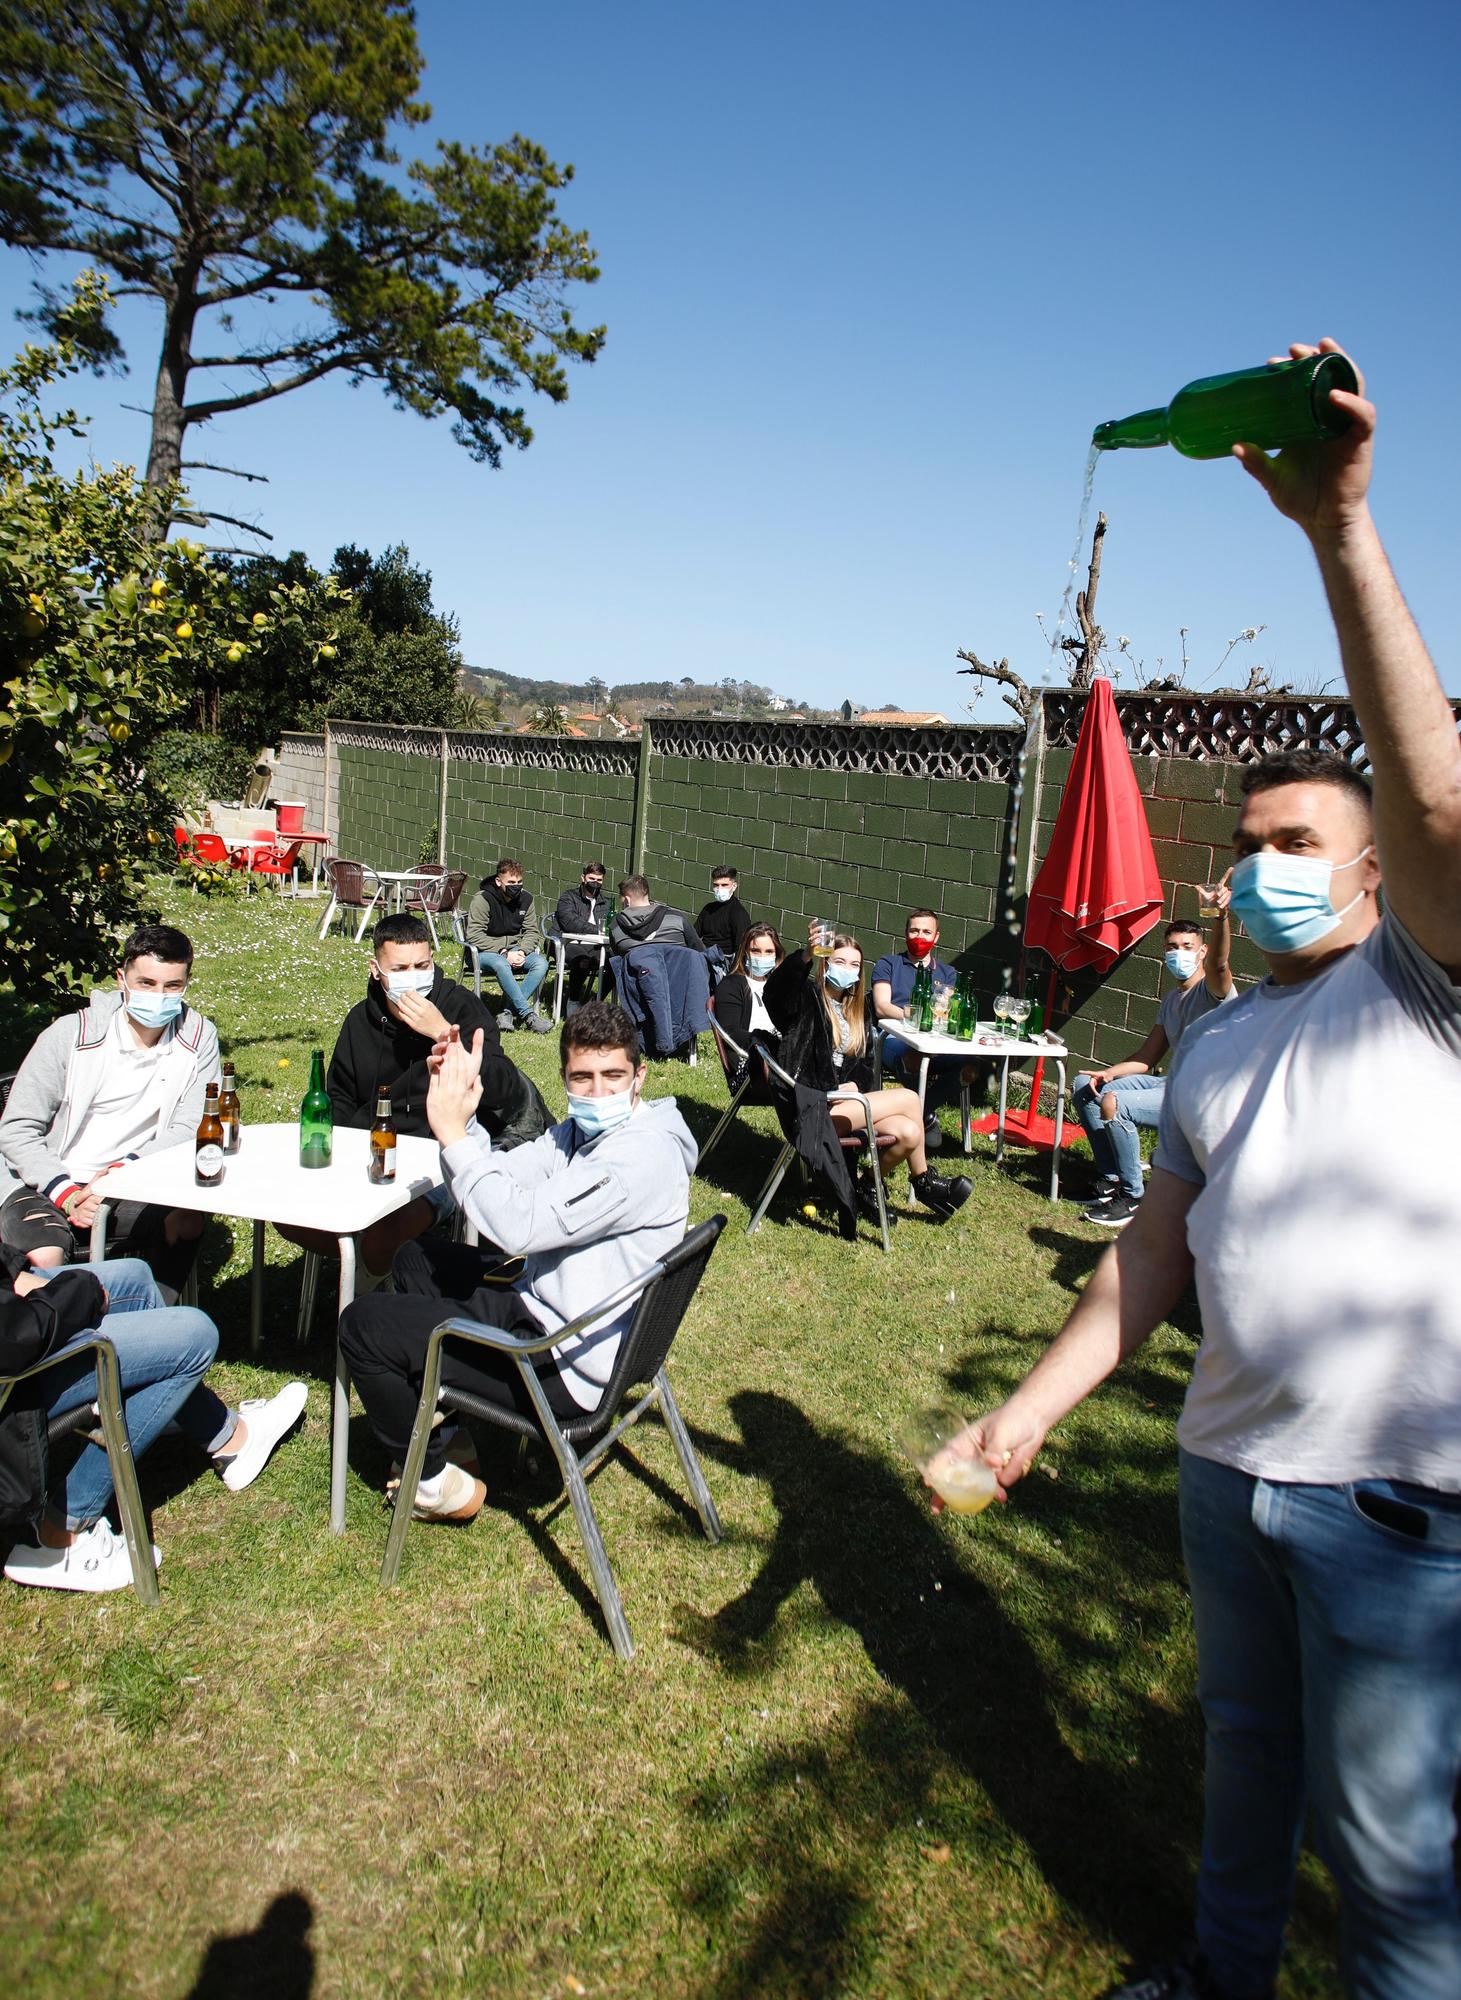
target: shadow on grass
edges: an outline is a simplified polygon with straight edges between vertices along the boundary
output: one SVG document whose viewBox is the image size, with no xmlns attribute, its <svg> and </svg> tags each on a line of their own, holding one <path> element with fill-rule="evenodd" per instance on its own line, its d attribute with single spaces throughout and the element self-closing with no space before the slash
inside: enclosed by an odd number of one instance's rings
<svg viewBox="0 0 1461 2000">
<path fill-rule="evenodd" d="M 264 1912 L 257 1927 L 253 1931 L 217 1937 L 209 1945 L 187 2000 L 308 2000 L 314 1985 L 315 1953 L 307 1938 L 314 1920 L 310 1900 L 297 1890 L 278 1895 Z"/>
<path fill-rule="evenodd" d="M 704 1990 L 710 1994 L 835 1991 L 845 1984 L 879 1919 L 875 1893 L 879 1849 L 894 1827 L 901 1827 L 945 1763 L 980 1786 L 998 1818 L 987 1836 L 1015 1857 L 1025 1848 L 1057 1896 L 1093 1929 L 1147 1950 L 1185 1925 L 1197 1818 L 1195 1722 L 1149 1702 L 1140 1709 L 1141 1762 L 1082 1754 L 1068 1738 L 1081 1722 L 1078 1700 L 1066 1707 L 1015 1613 L 959 1565 L 943 1528 L 882 1460 L 817 1427 L 784 1396 L 744 1391 L 730 1402 L 744 1441 L 697 1433 L 703 1454 L 769 1486 L 779 1525 L 760 1571 L 746 1590 L 710 1617 L 682 1607 L 676 1636 L 738 1677 L 761 1677 L 820 1614 L 783 1609 L 809 1583 L 826 1616 L 853 1631 L 880 1677 L 914 1712 L 887 1698 L 864 1703 L 839 1739 L 817 1738 L 765 1759 L 741 1785 L 747 1823 L 722 1856 L 703 1863 L 691 1895 L 713 1903 L 750 1864 L 769 1884 L 739 1951 Z M 1112 1535 L 1143 1540 L 1169 1572 L 1177 1559 L 1172 1495 L 1137 1451 L 1112 1445 L 1124 1473 L 1149 1477 L 1125 1480 Z M 1126 1595 L 1107 1569 L 1099 1586 L 1078 1581 L 1059 1626 L 1060 1647 L 1105 1660 L 1111 1648 L 1081 1638 L 1082 1604 L 1151 1623 L 1161 1615 L 1154 1592 L 1135 1581 Z M 797 1833 L 806 1771 L 836 1804 L 840 1831 L 828 1853 Z M 1042 1484 L 1022 1497 L 1029 1516 L 1057 1535 L 1071 1522 L 1078 1498 Z M 788 1759 L 804 1780 L 787 1790 Z M 1073 1589 L 1067 1572 L 1050 1589 Z"/>
</svg>

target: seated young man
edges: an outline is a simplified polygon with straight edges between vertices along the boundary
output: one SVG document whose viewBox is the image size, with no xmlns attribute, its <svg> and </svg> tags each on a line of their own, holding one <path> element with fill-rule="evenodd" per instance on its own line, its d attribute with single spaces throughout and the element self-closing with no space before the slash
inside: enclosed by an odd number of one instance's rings
<svg viewBox="0 0 1461 2000">
<path fill-rule="evenodd" d="M 434 1044 L 454 1026 L 468 1042 L 479 1033 L 483 1040 L 481 1121 L 499 1147 L 507 1149 L 546 1130 L 550 1116 L 538 1090 L 503 1053 L 496 1020 L 472 991 L 446 978 L 434 960 L 430 929 L 421 917 L 406 913 L 387 916 L 374 927 L 365 996 L 346 1014 L 325 1078 L 335 1121 L 344 1128 L 369 1129 L 373 1123 L 378 1091 L 388 1092 L 396 1131 L 403 1136 L 429 1137 L 427 1060 Z M 365 1269 L 378 1276 L 388 1272 L 396 1250 L 453 1211 L 450 1195 L 445 1189 L 417 1198 L 369 1227 L 360 1238 Z M 289 1240 L 333 1256 L 338 1239 L 324 1233 L 290 1226 L 279 1229 Z"/>
<path fill-rule="evenodd" d="M 141 1260 L 114 1260 L 57 1271 L 31 1269 L 12 1251 L 0 1289 L 0 1373 L 19 1372 L 99 1329 L 117 1349 L 124 1411 L 133 1458 L 138 1461 L 172 1419 L 209 1458 L 228 1490 L 238 1492 L 251 1485 L 305 1410 L 306 1384 L 292 1381 L 271 1398 L 246 1401 L 234 1411 L 202 1382 L 218 1347 L 213 1321 L 194 1308 L 167 1306 L 152 1274 Z M 4 1577 L 18 1583 L 88 1593 L 128 1588 L 134 1579 L 124 1538 L 112 1531 L 103 1513 L 113 1493 L 110 1460 L 101 1445 L 88 1441 L 67 1471 L 51 1476 L 46 1492 L 35 1491 L 27 1538 L 16 1542 L 4 1566 Z M 82 1347 L 75 1358 L 21 1384 L 0 1418 L 0 1454 L 10 1487 L 24 1492 L 40 1461 L 34 1443 L 40 1423 L 92 1406 L 98 1393 L 93 1355 Z"/>
<path fill-rule="evenodd" d="M 619 883 L 620 908 L 610 931 L 611 951 L 619 957 L 646 943 L 686 947 L 703 953 L 706 945 L 686 914 L 652 898 L 648 881 L 643 875 L 631 875 Z"/>
<path fill-rule="evenodd" d="M 403 1461 L 414 1421 L 428 1337 L 445 1316 L 464 1316 L 531 1336 L 561 1328 L 649 1268 L 684 1236 L 697 1147 L 672 1098 L 641 1099 L 645 1075 L 636 1029 L 620 1008 L 591 1001 L 562 1027 L 560 1050 L 569 1116 L 535 1141 L 505 1155 L 494 1147 L 478 1121 L 482 1044 L 448 1039 L 434 1053 L 428 1112 L 454 1196 L 489 1246 L 526 1262 L 512 1285 L 483 1285 L 492 1252 L 425 1240 L 402 1249 L 393 1266 L 394 1293 L 357 1299 L 340 1319 L 340 1344 L 377 1437 Z M 564 1417 L 597 1408 L 633 1305 L 544 1356 L 537 1367 L 550 1409 Z M 428 1444 L 415 1511 L 420 1518 L 462 1521 L 474 1518 L 486 1498 L 483 1481 L 447 1458 L 448 1435 L 439 1426 Z M 526 1414 L 532 1409 L 514 1361 L 483 1349 L 445 1344 L 442 1380 Z"/>
<path fill-rule="evenodd" d="M 559 937 L 570 938 L 605 934 L 609 900 L 604 895 L 605 871 L 603 862 L 588 862 L 583 865 L 580 884 L 563 892 L 557 900 L 554 918 Z M 593 995 L 603 969 L 599 952 L 588 944 L 568 944 L 565 950 L 564 973 L 566 984 L 565 1008 L 575 1008 Z"/>
<path fill-rule="evenodd" d="M 534 998 L 546 977 L 548 962 L 532 893 L 525 891 L 522 865 L 508 856 L 499 860 L 494 876 L 484 878 L 469 907 L 465 929 L 467 945 L 476 951 L 479 968 L 496 976 L 508 1006 L 497 1021 L 505 1032 L 521 1027 L 536 1033 L 550 1033 L 553 1025 L 534 1007 Z"/>
<path fill-rule="evenodd" d="M 1230 893 L 1225 883 L 1211 892 L 1216 912 L 1210 939 L 1205 943 L 1198 924 L 1178 920 L 1166 926 L 1164 968 L 1179 984 L 1162 999 L 1155 1027 L 1132 1056 L 1103 1070 L 1076 1076 L 1072 1091 L 1073 1103 L 1090 1140 L 1100 1181 L 1095 1199 L 1082 1211 L 1083 1219 L 1116 1229 L 1124 1228 L 1135 1214 L 1144 1190 L 1139 1127 L 1157 1128 L 1161 1121 L 1166 1079 L 1153 1073 L 1169 1054 L 1174 1054 L 1184 1031 L 1202 1016 L 1234 997 L 1236 989 L 1229 964 L 1230 937 L 1227 903 Z"/>
<path fill-rule="evenodd" d="M 727 965 L 733 964 L 752 920 L 738 895 L 738 870 L 733 866 L 725 864 L 713 868 L 711 876 L 711 900 L 703 906 L 696 920 L 695 927 L 706 948 L 720 948 Z"/>
<path fill-rule="evenodd" d="M 880 957 L 873 966 L 871 990 L 874 1010 L 883 1038 L 882 1047 L 885 1066 L 900 1068 L 915 1089 L 921 1058 L 916 1050 L 897 1033 L 897 1024 L 910 1020 L 913 982 L 919 969 L 931 965 L 935 989 L 952 991 L 958 981 L 955 969 L 937 958 L 940 929 L 937 914 L 929 908 L 916 908 L 907 914 L 904 950 Z M 961 1080 L 973 1081 L 978 1068 L 955 1057 L 936 1057 L 931 1061 L 926 1101 L 929 1108 Z M 941 1137 L 936 1116 L 926 1119 L 926 1145 L 936 1150 Z"/>
<path fill-rule="evenodd" d="M 59 1018 L 40 1034 L 15 1076 L 0 1128 L 0 1245 L 25 1252 L 36 1268 L 52 1268 L 87 1256 L 92 1221 L 106 1194 L 106 1175 L 119 1164 L 193 1138 L 203 1113 L 207 1083 L 219 1077 L 218 1037 L 212 1024 L 186 1004 L 194 950 L 186 934 L 168 925 L 145 925 L 133 931 L 124 944 L 114 990 L 95 992 L 85 1010 Z M 191 1268 L 206 1216 L 137 1202 L 120 1202 L 111 1218 L 109 1248 L 143 1258 L 175 1300 Z"/>
</svg>

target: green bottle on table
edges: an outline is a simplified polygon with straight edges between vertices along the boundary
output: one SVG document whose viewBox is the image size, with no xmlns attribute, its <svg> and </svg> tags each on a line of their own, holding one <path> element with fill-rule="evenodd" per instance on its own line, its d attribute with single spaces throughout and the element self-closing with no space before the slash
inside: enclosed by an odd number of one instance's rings
<svg viewBox="0 0 1461 2000">
<path fill-rule="evenodd" d="M 300 1165 L 306 1168 L 326 1168 L 332 1163 L 333 1115 L 331 1102 L 324 1085 L 323 1052 L 318 1050 L 312 1053 L 309 1086 L 300 1109 Z"/>
<path fill-rule="evenodd" d="M 964 992 L 959 1033 L 959 1038 L 968 1041 L 974 1039 L 978 1023 L 978 1003 L 975 988 L 975 976 L 972 970 L 964 975 Z"/>
<path fill-rule="evenodd" d="M 1227 457 L 1235 443 L 1247 442 L 1267 450 L 1341 435 L 1350 428 L 1351 416 L 1329 402 L 1331 389 L 1358 392 L 1358 378 L 1346 356 L 1330 353 L 1202 378 L 1183 387 L 1168 405 L 1097 425 L 1091 442 L 1096 449 L 1147 448 L 1168 444 L 1187 457 L 1200 460 Z"/>
<path fill-rule="evenodd" d="M 1032 976 L 1027 983 L 1025 995 L 1031 1006 L 1026 1025 L 1026 1035 L 1032 1037 L 1044 1031 L 1044 1009 L 1043 1002 L 1039 995 L 1039 985 L 1038 976 Z"/>
<path fill-rule="evenodd" d="M 916 1024 L 921 1032 L 931 1032 L 933 1028 L 934 978 L 931 960 L 920 969 L 923 982 L 918 1015 Z"/>
</svg>

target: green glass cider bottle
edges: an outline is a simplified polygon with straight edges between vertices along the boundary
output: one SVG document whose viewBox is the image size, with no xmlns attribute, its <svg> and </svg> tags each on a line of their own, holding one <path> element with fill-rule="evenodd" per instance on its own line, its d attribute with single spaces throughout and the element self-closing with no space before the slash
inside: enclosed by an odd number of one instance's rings
<svg viewBox="0 0 1461 2000">
<path fill-rule="evenodd" d="M 333 1114 L 331 1102 L 324 1085 L 323 1052 L 318 1050 L 312 1053 L 309 1086 L 301 1105 L 300 1118 L 300 1165 L 306 1168 L 324 1168 L 332 1164 Z"/>
<path fill-rule="evenodd" d="M 1169 444 L 1185 456 L 1198 460 L 1228 457 L 1234 444 L 1243 441 L 1267 450 L 1342 435 L 1351 425 L 1350 415 L 1329 402 L 1332 389 L 1358 392 L 1358 378 L 1346 355 L 1329 353 L 1199 379 L 1183 387 L 1165 409 L 1153 409 L 1097 425 L 1092 441 L 1095 449 L 1146 448 Z"/>
</svg>

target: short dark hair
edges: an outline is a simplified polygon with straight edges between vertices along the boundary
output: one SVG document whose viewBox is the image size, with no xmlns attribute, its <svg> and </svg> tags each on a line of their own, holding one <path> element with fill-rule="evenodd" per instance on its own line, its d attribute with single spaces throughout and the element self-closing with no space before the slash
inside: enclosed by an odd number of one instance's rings
<svg viewBox="0 0 1461 2000">
<path fill-rule="evenodd" d="M 601 861 L 588 860 L 581 865 L 581 876 L 591 872 L 595 872 L 602 876 L 606 873 L 605 864 Z"/>
<path fill-rule="evenodd" d="M 506 871 L 514 871 L 520 875 L 524 873 L 522 865 L 518 860 L 508 857 L 503 857 L 498 862 L 494 871 L 494 876 L 499 877 Z"/>
<path fill-rule="evenodd" d="M 1244 771 L 1241 787 L 1243 797 L 1293 784 L 1304 783 L 1328 785 L 1345 792 L 1367 819 L 1372 815 L 1372 791 L 1368 779 L 1350 763 L 1333 752 L 1309 748 L 1297 748 L 1269 754 Z"/>
<path fill-rule="evenodd" d="M 905 927 L 915 919 L 924 918 L 930 919 L 938 925 L 940 920 L 937 912 L 930 908 L 920 907 L 909 910 L 905 919 Z"/>
<path fill-rule="evenodd" d="M 123 944 L 121 962 L 124 969 L 142 957 L 151 956 L 165 963 L 182 963 L 190 972 L 194 958 L 194 949 L 190 938 L 178 928 L 162 924 L 144 924 L 134 929 Z"/>
<path fill-rule="evenodd" d="M 377 949 L 384 944 L 417 945 L 424 943 L 433 944 L 432 931 L 422 918 L 408 912 L 388 914 L 377 922 L 371 933 L 373 949 Z"/>
<path fill-rule="evenodd" d="M 738 883 L 738 870 L 734 865 L 723 864 L 712 867 L 711 874 L 712 881 L 718 878 L 728 878 Z"/>
<path fill-rule="evenodd" d="M 1195 920 L 1179 920 L 1171 921 L 1166 927 L 1164 933 L 1164 939 L 1169 941 L 1173 936 L 1181 934 L 1196 934 L 1200 939 L 1203 935 L 1201 927 Z"/>
<path fill-rule="evenodd" d="M 642 895 L 648 897 L 650 893 L 650 886 L 646 877 L 640 874 L 633 874 L 622 879 L 619 884 L 618 893 L 621 898 L 633 895 Z"/>
<path fill-rule="evenodd" d="M 570 1019 L 565 1021 L 560 1036 L 560 1066 L 566 1069 L 570 1049 L 607 1050 L 622 1049 L 633 1066 L 637 1068 L 640 1061 L 640 1039 L 638 1030 L 628 1014 L 616 1004 L 603 1001 L 589 1001 L 578 1008 Z"/>
</svg>

